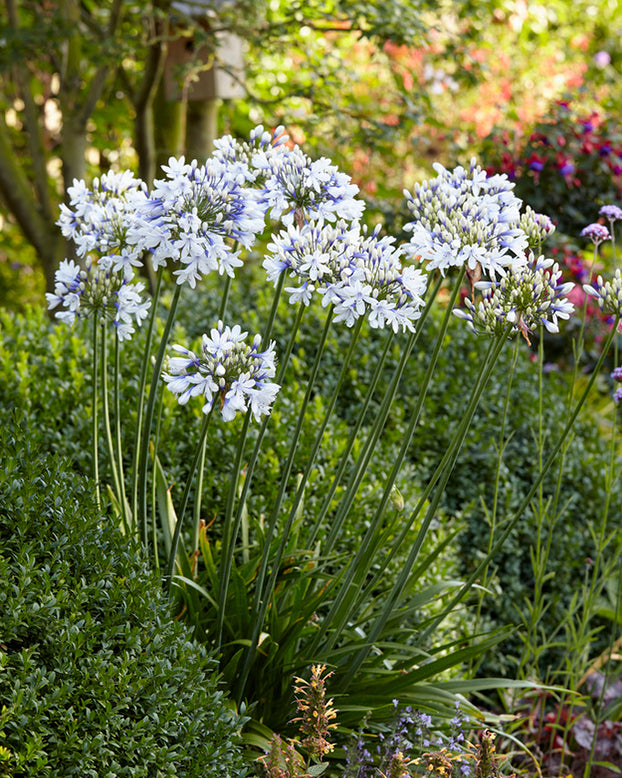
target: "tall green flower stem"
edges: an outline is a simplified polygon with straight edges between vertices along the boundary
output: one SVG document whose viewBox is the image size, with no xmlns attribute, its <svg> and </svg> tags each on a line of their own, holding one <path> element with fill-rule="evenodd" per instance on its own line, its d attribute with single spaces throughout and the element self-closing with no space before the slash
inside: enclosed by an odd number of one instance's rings
<svg viewBox="0 0 622 778">
<path fill-rule="evenodd" d="M 114 360 L 114 407 L 115 429 L 115 437 L 117 464 L 119 476 L 119 484 L 121 491 L 118 496 L 121 506 L 125 533 L 129 535 L 133 531 L 131 509 L 127 500 L 124 468 L 123 461 L 122 433 L 121 428 L 120 390 L 120 342 L 118 337 L 115 337 Z"/>
<path fill-rule="evenodd" d="M 204 444 L 200 462 L 198 466 L 198 478 L 195 503 L 194 507 L 193 538 L 192 548 L 194 552 L 199 549 L 200 517 L 201 513 L 202 493 L 204 470 L 207 448 L 207 439 Z M 224 280 L 220 306 L 218 316 L 218 321 L 223 321 L 225 316 L 227 306 L 230 294 L 232 278 L 227 274 Z M 248 427 L 248 421 L 245 420 L 245 425 L 243 433 L 241 437 L 240 445 L 243 449 Z M 231 251 L 235 252 L 238 244 L 236 240 Z"/>
<path fill-rule="evenodd" d="M 138 487 L 139 507 L 138 514 L 141 525 L 141 535 L 144 547 L 148 547 L 148 525 L 147 492 L 148 479 L 147 475 L 148 465 L 149 442 L 159 384 L 160 375 L 166 349 L 175 318 L 181 292 L 181 285 L 177 285 L 175 289 L 154 365 L 145 414 L 143 431 L 139 443 L 138 476 Z"/>
<path fill-rule="evenodd" d="M 129 527 L 126 506 L 125 489 L 121 482 L 123 477 L 118 468 L 116 448 L 113 439 L 110 418 L 108 379 L 108 360 L 107 333 L 103 329 L 101 343 L 101 352 L 102 411 L 105 435 L 108 451 L 108 455 L 114 488 L 114 494 L 121 516 L 125 533 L 129 532 Z"/>
<path fill-rule="evenodd" d="M 164 580 L 164 587 L 167 594 L 170 594 L 179 543 L 184 516 L 187 508 L 190 493 L 193 481 L 202 457 L 212 414 L 213 413 L 216 401 L 214 401 L 208 413 L 204 415 L 200 433 L 199 441 L 190 468 L 186 481 L 180 507 L 178 511 L 174 533 L 171 542 L 171 547 L 167 567 L 167 571 Z"/>
<path fill-rule="evenodd" d="M 92 412 L 92 434 L 93 456 L 93 476 L 95 484 L 95 495 L 97 508 L 101 509 L 101 497 L 99 475 L 99 456 L 98 451 L 99 439 L 98 398 L 98 353 L 99 349 L 98 344 L 98 334 L 100 324 L 95 316 L 93 322 L 92 349 Z"/>
<path fill-rule="evenodd" d="M 269 525 L 256 584 L 253 611 L 255 615 L 254 631 L 248 648 L 239 682 L 240 690 L 243 690 L 249 673 L 261 629 L 275 585 L 280 565 L 294 522 L 298 515 L 306 487 L 328 424 L 334 410 L 339 394 L 349 370 L 353 355 L 358 342 L 364 319 L 360 317 L 356 322 L 337 382 L 312 446 L 306 465 L 298 481 L 294 499 L 284 526 L 279 528 L 279 542 L 275 553 L 269 558 L 272 538 L 275 534 L 285 485 L 290 472 L 306 407 L 315 379 L 321 355 L 318 351 L 305 398 L 299 414 L 299 421 L 290 450 L 290 458 L 286 467 L 287 479 L 284 472 L 279 493 Z M 321 346 L 323 348 L 332 316 L 328 316 Z M 267 584 L 263 587 L 269 563 L 272 569 Z"/>
<path fill-rule="evenodd" d="M 262 443 L 270 417 L 267 413 L 261 423 L 252 454 L 246 466 L 246 472 L 238 501 L 238 509 L 234 520 L 233 513 L 247 436 L 251 418 L 250 408 L 245 417 L 243 427 L 239 437 L 232 473 L 225 511 L 219 583 L 219 598 L 217 628 L 218 646 L 221 642 L 227 593 L 233 560 L 235 542 L 238 536 L 244 512 L 244 508 Z M 289 361 L 305 308 L 302 303 L 299 308 L 289 340 L 279 365 L 276 383 L 281 384 Z M 271 335 L 284 283 L 285 277 L 282 273 L 276 286 L 271 309 L 262 338 L 264 343 L 268 342 Z"/>
<path fill-rule="evenodd" d="M 372 431 L 359 458 L 358 475 L 353 475 L 346 493 L 350 494 L 354 482 L 357 490 L 371 458 L 378 438 L 385 423 L 406 365 L 441 286 L 444 280 L 440 274 L 431 292 L 427 297 L 427 303 L 418 322 L 416 331 L 412 333 L 402 351 L 400 360 L 385 394 Z M 325 519 L 349 461 L 355 443 L 372 400 L 389 351 L 394 339 L 394 332 L 390 330 L 383 351 L 378 361 L 362 406 L 357 416 L 357 420 L 352 428 L 345 448 L 340 458 L 339 465 L 327 492 L 308 540 L 308 547 L 312 547 Z M 331 522 L 330 532 L 324 544 L 324 552 L 328 554 L 335 544 L 347 512 L 342 509 Z"/>
<path fill-rule="evenodd" d="M 495 473 L 493 493 L 493 502 L 490 512 L 484 507 L 490 529 L 489 534 L 487 553 L 491 552 L 497 525 L 497 519 L 501 471 L 506 448 L 511 438 L 511 434 L 506 441 L 506 432 L 513 382 L 519 351 L 520 341 L 516 337 L 514 347 L 505 396 L 499 434 L 499 443 Z M 475 627 L 474 631 L 477 632 L 480 620 L 484 594 L 481 592 L 478 598 L 474 620 Z M 484 568 L 482 579 L 482 590 L 486 589 L 488 582 L 489 565 Z M 474 669 L 473 663 L 470 662 L 470 676 Z M 542 349 L 542 337 L 539 345 Z"/>
<path fill-rule="evenodd" d="M 556 459 L 575 423 L 578 416 L 599 374 L 615 335 L 621 316 L 617 314 L 614 324 L 603 345 L 599 359 L 582 394 L 571 413 L 561 435 L 549 454 L 540 472 L 513 515 L 509 519 L 503 532 L 494 544 L 491 550 L 463 585 L 459 591 L 446 607 L 428 626 L 421 637 L 425 638 L 429 636 L 463 598 L 481 574 L 484 568 L 501 548 L 513 529 L 524 513 Z"/>
<path fill-rule="evenodd" d="M 255 585 L 256 589 L 255 603 L 252 611 L 257 614 L 259 596 L 262 589 L 268 567 L 271 543 L 276 527 L 301 434 L 307 407 L 316 381 L 320 363 L 323 355 L 334 313 L 332 304 L 328 310 L 322 334 L 319 341 L 318 348 L 310 373 L 307 384 L 307 388 L 299 411 L 297 423 L 292 435 L 288 456 L 281 473 L 281 479 L 274 507 L 269 522 L 261 561 Z M 222 578 L 219 602 L 222 601 L 223 609 L 219 608 L 217 630 L 217 646 L 221 647 L 224 618 L 224 604 L 226 600 L 226 590 L 222 590 Z M 259 635 L 259 620 L 256 618 L 254 632 L 255 634 L 251 640 L 251 646 Z M 233 547 L 230 552 L 223 560 L 230 566 Z M 242 501 L 238 513 L 241 520 Z"/>
<path fill-rule="evenodd" d="M 412 439 L 429 385 L 451 317 L 454 304 L 460 291 L 464 277 L 464 268 L 456 280 L 451 297 L 445 312 L 426 374 L 421 385 L 417 403 L 411 415 L 411 420 L 395 463 L 387 482 L 378 508 L 352 562 L 349 566 L 330 610 L 313 642 L 312 651 L 327 639 L 330 646 L 334 645 L 341 630 L 339 626 L 328 638 L 328 633 L 334 626 L 336 620 L 343 627 L 351 614 L 351 598 L 354 579 L 360 577 L 364 579 L 366 575 L 362 571 L 367 569 L 362 562 L 368 557 L 370 545 L 375 536 L 398 473 Z M 419 330 L 411 335 L 384 398 L 379 412 L 345 490 L 345 495 L 331 524 L 331 529 L 323 548 L 325 554 L 330 553 L 334 547 L 341 527 L 352 505 L 368 467 L 379 437 L 386 421 L 406 364 L 418 335 Z"/>
<path fill-rule="evenodd" d="M 134 531 L 138 533 L 138 508 L 139 460 L 142 447 L 142 431 L 145 394 L 148 368 L 150 363 L 151 351 L 164 268 L 160 267 L 157 272 L 155 289 L 148 321 L 137 399 L 136 431 L 133 450 L 132 469 L 132 504 Z M 146 547 L 146 539 L 143 535 L 143 542 Z"/>
</svg>

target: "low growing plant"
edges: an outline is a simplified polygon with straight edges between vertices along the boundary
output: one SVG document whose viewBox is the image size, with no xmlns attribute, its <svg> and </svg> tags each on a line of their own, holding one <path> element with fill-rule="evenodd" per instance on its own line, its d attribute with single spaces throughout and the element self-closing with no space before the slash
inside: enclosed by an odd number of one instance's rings
<svg viewBox="0 0 622 778">
<path fill-rule="evenodd" d="M 233 713 L 220 686 L 216 662 L 182 625 L 172 620 L 168 604 L 137 546 L 99 513 L 93 502 L 92 483 L 71 471 L 66 462 L 40 451 L 41 439 L 24 425 L 4 424 L 0 436 L 0 774 L 16 778 L 68 776 L 103 778 L 174 776 L 237 776 L 242 766 L 238 733 L 245 720 Z"/>
</svg>

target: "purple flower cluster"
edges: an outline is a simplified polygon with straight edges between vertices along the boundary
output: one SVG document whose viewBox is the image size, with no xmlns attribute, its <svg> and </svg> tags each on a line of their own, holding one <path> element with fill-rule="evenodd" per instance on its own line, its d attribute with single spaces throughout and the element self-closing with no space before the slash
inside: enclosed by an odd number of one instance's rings
<svg viewBox="0 0 622 778">
<path fill-rule="evenodd" d="M 614 402 L 618 405 L 622 401 L 622 367 L 618 367 L 613 370 L 611 374 L 611 378 L 616 382 L 620 383 L 621 385 L 616 388 L 613 395 Z"/>
<path fill-rule="evenodd" d="M 605 241 L 611 238 L 609 231 L 605 226 L 599 223 L 592 223 L 581 230 L 581 236 L 589 238 L 596 246 Z"/>
</svg>

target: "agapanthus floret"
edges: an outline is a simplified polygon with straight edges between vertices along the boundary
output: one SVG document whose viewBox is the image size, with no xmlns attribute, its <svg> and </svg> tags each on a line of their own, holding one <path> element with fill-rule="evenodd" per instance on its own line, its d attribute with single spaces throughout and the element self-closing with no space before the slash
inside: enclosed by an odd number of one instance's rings
<svg viewBox="0 0 622 778">
<path fill-rule="evenodd" d="M 235 241 L 249 249 L 264 226 L 263 213 L 251 191 L 244 186 L 246 179 L 239 162 L 225 163 L 211 157 L 201 166 L 195 160 L 188 165 L 182 158 L 171 158 L 168 165 L 162 167 L 168 178 L 156 180 L 151 195 L 139 213 L 140 219 L 128 233 L 128 238 L 139 250 L 149 250 L 155 268 L 166 265 L 168 259 L 182 266 L 174 271 L 178 285 L 187 282 L 192 288 L 205 275 L 214 271 L 234 277 L 234 268 L 242 265 L 239 255 L 227 241 Z"/>
<path fill-rule="evenodd" d="M 293 149 L 284 149 L 282 153 L 274 155 L 270 159 L 271 171 L 265 182 L 261 200 L 273 219 L 280 220 L 287 226 L 296 222 L 299 226 L 305 221 L 313 221 L 321 219 L 332 222 L 341 219 L 348 221 L 359 220 L 364 210 L 364 202 L 355 198 L 359 188 L 351 182 L 350 177 L 341 171 L 326 158 L 312 160 L 296 145 Z"/>
<path fill-rule="evenodd" d="M 607 227 L 599 223 L 592 223 L 581 230 L 581 236 L 589 238 L 597 246 L 604 241 L 609 240 L 611 236 Z"/>
<path fill-rule="evenodd" d="M 521 216 L 520 221 L 520 229 L 527 235 L 528 244 L 533 248 L 539 247 L 543 241 L 551 235 L 555 230 L 555 225 L 549 216 L 535 212 L 529 205 L 525 205 L 525 210 Z"/>
<path fill-rule="evenodd" d="M 468 297 L 464 301 L 465 309 L 454 309 L 454 315 L 466 320 L 472 331 L 496 334 L 520 332 L 528 342 L 530 333 L 535 326 L 542 325 L 549 333 L 559 332 L 559 320 L 569 319 L 575 307 L 566 297 L 573 287 L 573 282 L 561 283 L 562 273 L 558 265 L 551 259 L 541 256 L 536 258 L 530 253 L 527 266 L 510 271 L 498 281 L 476 282 L 475 287 L 483 293 L 477 304 Z"/>
<path fill-rule="evenodd" d="M 279 126 L 271 133 L 265 130 L 262 125 L 258 125 L 250 133 L 248 141 L 237 140 L 230 135 L 226 135 L 214 141 L 213 157 L 224 163 L 241 162 L 246 168 L 248 181 L 258 186 L 263 186 L 267 177 L 271 174 L 273 155 L 283 152 L 288 139 L 283 127 Z"/>
<path fill-rule="evenodd" d="M 465 267 L 475 278 L 482 271 L 492 278 L 502 274 L 509 268 L 516 268 L 525 264 L 525 251 L 527 247 L 527 237 L 519 225 L 521 201 L 513 192 L 514 184 L 504 175 L 487 176 L 473 158 L 468 171 L 460 166 L 449 172 L 440 164 L 434 165 L 438 177 L 416 185 L 413 194 L 405 190 L 407 206 L 415 218 L 404 228 L 413 234 L 405 248 L 410 255 L 427 263 L 429 269 L 439 269 L 443 274 L 451 267 Z"/>
<path fill-rule="evenodd" d="M 127 236 L 136 214 L 145 204 L 147 197 L 145 184 L 128 170 L 121 173 L 108 172 L 93 180 L 90 189 L 83 180 L 74 180 L 73 185 L 68 188 L 69 206 L 61 204 L 61 215 L 57 222 L 63 235 L 75 243 L 78 256 L 82 257 L 92 252 L 100 256 L 110 256 L 117 270 L 122 270 L 130 278 L 133 274 L 133 268 L 141 266 L 140 250 L 129 243 Z"/>
<path fill-rule="evenodd" d="M 602 311 L 607 315 L 622 316 L 622 279 L 618 268 L 611 280 L 604 281 L 600 274 L 593 285 L 587 284 L 583 285 L 584 292 L 589 295 L 595 298 Z"/>
<path fill-rule="evenodd" d="M 234 419 L 238 411 L 245 411 L 250 408 L 256 420 L 269 412 L 281 386 L 271 380 L 275 375 L 275 345 L 272 341 L 266 350 L 261 351 L 261 336 L 256 334 L 250 345 L 245 342 L 247 334 L 237 325 L 231 328 L 219 321 L 217 327 L 202 336 L 201 350 L 199 355 L 180 345 L 174 345 L 173 350 L 181 356 L 170 357 L 166 371 L 163 375 L 169 390 L 178 396 L 178 402 L 183 405 L 192 397 L 200 397 L 204 400 L 203 413 L 209 413 L 214 402 L 218 398 L 223 419 L 227 421 Z"/>
<path fill-rule="evenodd" d="M 599 211 L 599 215 L 603 216 L 612 222 L 622 219 L 622 209 L 616 205 L 610 204 L 601 207 Z"/>
<path fill-rule="evenodd" d="M 115 325 L 117 337 L 122 341 L 130 338 L 135 331 L 134 323 L 140 326 L 147 315 L 152 301 L 141 299 L 145 288 L 142 282 L 131 282 L 127 275 L 114 272 L 110 258 L 102 258 L 96 264 L 88 257 L 83 268 L 72 260 L 63 260 L 56 273 L 54 293 L 47 293 L 48 310 L 63 306 L 54 316 L 72 326 L 76 318 L 86 318 L 97 317 L 103 321 L 110 321 Z"/>
</svg>

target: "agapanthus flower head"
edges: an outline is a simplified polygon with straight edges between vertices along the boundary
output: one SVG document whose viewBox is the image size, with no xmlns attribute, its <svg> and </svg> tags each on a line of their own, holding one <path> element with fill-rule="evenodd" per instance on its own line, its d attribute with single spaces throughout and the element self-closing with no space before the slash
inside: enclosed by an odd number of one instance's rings
<svg viewBox="0 0 622 778">
<path fill-rule="evenodd" d="M 187 283 L 192 287 L 205 275 L 213 271 L 233 277 L 235 268 L 243 263 L 228 241 L 234 241 L 249 249 L 264 226 L 263 213 L 252 191 L 246 187 L 246 174 L 242 163 L 220 161 L 211 157 L 201 166 L 194 160 L 189 164 L 182 158 L 169 158 L 169 164 L 162 167 L 168 178 L 156 180 L 149 198 L 138 214 L 140 218 L 128 233 L 128 238 L 138 250 L 149 250 L 155 268 L 166 265 L 168 259 L 181 266 L 174 271 L 178 284 Z"/>
<path fill-rule="evenodd" d="M 305 221 L 322 220 L 333 222 L 339 219 L 353 221 L 360 219 L 364 209 L 364 202 L 355 198 L 359 188 L 351 182 L 350 177 L 341 171 L 326 158 L 312 160 L 298 147 L 270 156 L 271 173 L 266 179 L 261 198 L 262 203 L 273 219 L 280 220 L 286 226 L 295 223 L 300 227 Z"/>
<path fill-rule="evenodd" d="M 543 241 L 551 235 L 555 230 L 555 225 L 549 216 L 535 212 L 529 205 L 526 205 L 523 213 L 520 219 L 520 229 L 526 234 L 529 246 L 533 248 L 539 247 Z"/>
<path fill-rule="evenodd" d="M 596 246 L 605 241 L 610 239 L 611 236 L 607 227 L 599 223 L 592 223 L 581 230 L 581 236 L 589 238 Z"/>
<path fill-rule="evenodd" d="M 465 298 L 465 309 L 455 309 L 453 314 L 467 321 L 468 325 L 474 332 L 496 334 L 520 332 L 529 343 L 529 334 L 535 326 L 542 325 L 549 332 L 555 333 L 559 331 L 558 319 L 568 319 L 575 307 L 566 297 L 574 286 L 572 282 L 561 283 L 562 273 L 557 263 L 541 256 L 536 259 L 531 253 L 526 266 L 509 272 L 498 281 L 479 282 L 474 286 L 483 293 L 477 304 L 469 298 Z"/>
<path fill-rule="evenodd" d="M 599 211 L 599 215 L 600 215 L 606 218 L 611 222 L 617 221 L 622 219 L 622 208 L 612 204 L 602 206 Z"/>
<path fill-rule="evenodd" d="M 395 247 L 393 237 L 379 237 L 380 226 L 370 232 L 363 226 L 338 222 L 334 225 L 319 221 L 305 224 L 301 227 L 291 225 L 273 238 L 273 242 L 267 246 L 269 253 L 263 265 L 274 284 L 283 272 L 296 281 L 298 285 L 286 287 L 291 303 L 302 302 L 308 306 L 314 294 L 320 295 L 324 306 L 332 304 L 335 310 L 335 320 L 344 322 L 351 327 L 358 318 L 368 314 L 370 326 L 380 328 L 388 325 L 395 329 L 414 329 L 413 322 L 419 318 L 426 286 L 426 275 L 419 269 L 402 266 L 400 249 Z"/>
<path fill-rule="evenodd" d="M 601 310 L 607 315 L 622 316 L 622 279 L 618 268 L 611 280 L 604 281 L 600 274 L 594 284 L 584 284 L 583 287 L 585 293 L 595 298 Z"/>
<path fill-rule="evenodd" d="M 214 150 L 212 156 L 223 163 L 241 163 L 246 167 L 248 180 L 257 186 L 263 187 L 267 178 L 271 173 L 274 163 L 273 156 L 283 152 L 289 139 L 282 126 L 278 127 L 271 133 L 264 129 L 262 125 L 258 125 L 251 132 L 247 141 L 238 140 L 228 134 L 214 141 Z"/>
<path fill-rule="evenodd" d="M 370 233 L 366 227 L 357 226 L 349 233 L 346 254 L 351 272 L 326 285 L 322 293 L 324 307 L 332 303 L 335 313 L 335 321 L 343 321 L 350 327 L 359 318 L 367 314 L 370 327 L 381 328 L 388 325 L 396 332 L 400 329 L 414 331 L 414 323 L 421 315 L 427 283 L 427 274 L 420 269 L 403 265 L 401 259 L 402 249 L 394 247 L 395 239 L 388 236 L 380 237 L 380 224 Z"/>
<path fill-rule="evenodd" d="M 238 411 L 245 411 L 250 407 L 256 420 L 269 412 L 281 386 L 271 380 L 275 375 L 275 345 L 272 341 L 266 350 L 261 350 L 261 336 L 256 334 L 250 344 L 245 342 L 247 333 L 242 331 L 239 325 L 225 327 L 221 320 L 216 327 L 202 337 L 201 350 L 199 355 L 180 345 L 173 345 L 173 350 L 179 355 L 170 358 L 163 377 L 170 391 L 177 395 L 179 404 L 186 404 L 191 397 L 200 396 L 204 401 L 202 412 L 208 414 L 217 398 L 224 422 L 234 419 Z"/>
<path fill-rule="evenodd" d="M 521 201 L 513 192 L 514 184 L 504 175 L 488 176 L 473 158 L 469 170 L 460 166 L 449 172 L 439 163 L 434 165 L 438 177 L 416 185 L 413 194 L 405 190 L 407 205 L 415 219 L 404 226 L 413 234 L 405 249 L 409 254 L 427 263 L 429 269 L 439 269 L 443 274 L 452 267 L 464 267 L 474 281 L 483 273 L 491 278 L 501 275 L 509 268 L 524 265 L 527 237 L 519 225 Z"/>
<path fill-rule="evenodd" d="M 90 187 L 82 180 L 75 180 L 67 190 L 70 199 L 69 206 L 62 204 L 60 217 L 57 222 L 63 235 L 75 243 L 78 256 L 83 257 L 92 252 L 101 257 L 109 256 L 112 260 L 115 270 L 122 270 L 130 278 L 133 274 L 133 268 L 141 266 L 140 250 L 128 242 L 127 235 L 136 214 L 145 204 L 147 197 L 145 184 L 128 170 L 121 173 L 108 172 L 94 179 Z"/>
<path fill-rule="evenodd" d="M 56 273 L 54 293 L 46 293 L 49 309 L 53 309 L 61 305 L 62 309 L 56 312 L 55 317 L 72 325 L 76 318 L 88 318 L 97 317 L 103 321 L 111 321 L 115 327 L 117 336 L 122 341 L 130 338 L 135 331 L 133 324 L 140 326 L 147 315 L 151 300 L 142 300 L 145 285 L 141 282 L 132 283 L 126 275 L 115 272 L 111 258 L 104 258 L 95 263 L 88 257 L 83 268 L 72 260 L 63 260 Z"/>
</svg>

